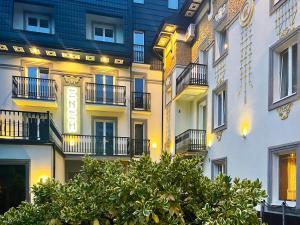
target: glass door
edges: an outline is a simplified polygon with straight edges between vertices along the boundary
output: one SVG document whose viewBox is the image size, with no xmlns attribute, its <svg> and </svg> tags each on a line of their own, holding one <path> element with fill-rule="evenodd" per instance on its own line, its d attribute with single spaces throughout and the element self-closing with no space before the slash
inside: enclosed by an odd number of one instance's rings
<svg viewBox="0 0 300 225">
<path fill-rule="evenodd" d="M 202 130 L 206 130 L 206 114 L 207 108 L 205 103 L 199 103 L 198 106 L 198 120 L 197 118 L 198 123 L 197 125 L 197 129 Z"/>
<path fill-rule="evenodd" d="M 144 83 L 145 83 L 143 78 L 135 78 L 134 81 L 134 89 L 135 93 L 134 98 L 134 108 L 144 108 L 144 106 L 145 100 L 143 96 L 144 96 Z"/>
<path fill-rule="evenodd" d="M 144 123 L 135 123 L 134 126 L 134 132 L 135 144 L 134 148 L 136 156 L 137 155 L 142 155 L 145 145 L 144 140 L 145 136 Z"/>
<path fill-rule="evenodd" d="M 114 93 L 113 89 L 114 81 L 114 77 L 112 76 L 97 74 L 96 73 L 95 80 L 96 86 L 95 90 L 95 94 L 96 102 L 100 103 L 111 104 L 114 102 Z"/>
<path fill-rule="evenodd" d="M 28 67 L 27 69 L 28 83 L 28 97 L 31 98 L 41 98 L 45 99 L 49 98 L 49 69 L 47 68 L 32 67 Z"/>
<path fill-rule="evenodd" d="M 100 120 L 102 121 L 96 121 L 95 124 L 95 130 L 96 138 L 95 136 L 96 142 L 96 155 L 114 155 L 114 147 L 115 137 L 114 139 L 115 133 L 115 125 L 114 121 L 104 120 Z"/>
<path fill-rule="evenodd" d="M 37 96 L 37 84 L 38 72 L 38 68 L 36 67 L 29 67 L 27 68 L 28 84 L 27 83 L 28 91 L 28 97 L 31 98 L 36 98 Z"/>
</svg>

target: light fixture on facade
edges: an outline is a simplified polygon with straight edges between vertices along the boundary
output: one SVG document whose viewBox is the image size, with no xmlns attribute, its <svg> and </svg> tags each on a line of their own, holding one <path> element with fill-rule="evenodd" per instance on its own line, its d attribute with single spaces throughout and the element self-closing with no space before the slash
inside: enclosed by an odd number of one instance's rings
<svg viewBox="0 0 300 225">
<path fill-rule="evenodd" d="M 93 56 L 87 55 L 86 58 L 87 61 L 95 61 L 95 56 Z"/>
<path fill-rule="evenodd" d="M 248 129 L 245 127 L 244 126 L 242 133 L 243 138 L 246 138 L 248 134 Z"/>
<path fill-rule="evenodd" d="M 226 42 L 224 45 L 224 49 L 227 50 L 228 46 L 228 44 Z"/>
<path fill-rule="evenodd" d="M 44 184 L 48 182 L 50 178 L 47 176 L 41 176 L 39 179 L 40 183 Z"/>
<path fill-rule="evenodd" d="M 152 147 L 154 150 L 157 149 L 157 144 L 158 143 L 154 142 L 152 143 Z"/>
<path fill-rule="evenodd" d="M 29 50 L 31 54 L 40 55 L 41 53 L 39 49 L 35 47 L 31 47 L 30 49 L 29 47 Z"/>
<path fill-rule="evenodd" d="M 173 33 L 175 31 L 176 27 L 177 26 L 171 25 L 166 25 L 164 29 L 166 32 Z"/>
<path fill-rule="evenodd" d="M 15 52 L 24 53 L 25 51 L 23 47 L 15 46 L 13 46 L 13 48 Z"/>
<path fill-rule="evenodd" d="M 47 56 L 56 56 L 56 52 L 55 51 L 47 50 L 45 51 Z"/>
<path fill-rule="evenodd" d="M 0 44 L 0 50 L 3 51 L 8 51 L 8 47 L 6 45 Z"/>
<path fill-rule="evenodd" d="M 117 64 L 123 64 L 124 62 L 124 60 L 122 59 L 115 59 L 114 63 Z"/>
<path fill-rule="evenodd" d="M 80 55 L 71 53 L 64 53 L 63 51 L 62 56 L 64 58 L 73 59 L 80 60 Z"/>
<path fill-rule="evenodd" d="M 109 63 L 109 58 L 105 56 L 102 56 L 100 59 L 101 62 L 104 63 Z"/>
</svg>

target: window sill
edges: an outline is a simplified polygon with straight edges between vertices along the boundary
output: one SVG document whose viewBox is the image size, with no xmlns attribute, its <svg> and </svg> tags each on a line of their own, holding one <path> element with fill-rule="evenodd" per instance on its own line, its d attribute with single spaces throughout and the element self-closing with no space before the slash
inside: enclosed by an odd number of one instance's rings
<svg viewBox="0 0 300 225">
<path fill-rule="evenodd" d="M 226 129 L 227 129 L 227 124 L 226 123 L 222 125 L 215 128 L 214 127 L 212 132 L 214 133 L 222 131 Z"/>
<path fill-rule="evenodd" d="M 219 63 L 225 58 L 226 58 L 226 57 L 228 54 L 228 48 L 220 57 L 213 62 L 213 67 L 214 67 Z"/>
<path fill-rule="evenodd" d="M 295 94 L 293 94 L 289 96 L 285 97 L 281 99 L 271 103 L 272 104 L 269 104 L 268 110 L 271 111 L 280 107 L 287 104 L 295 101 L 298 100 L 299 96 L 296 92 Z"/>
<path fill-rule="evenodd" d="M 92 39 L 86 39 L 87 41 L 91 41 L 92 42 L 105 44 L 114 45 L 124 45 L 124 43 L 110 42 L 103 41 Z"/>
<path fill-rule="evenodd" d="M 39 34 L 47 36 L 53 36 L 56 34 L 54 33 L 47 33 L 43 32 L 33 31 L 22 29 L 14 29 L 14 31 L 22 32 L 27 33 L 35 34 Z"/>
</svg>

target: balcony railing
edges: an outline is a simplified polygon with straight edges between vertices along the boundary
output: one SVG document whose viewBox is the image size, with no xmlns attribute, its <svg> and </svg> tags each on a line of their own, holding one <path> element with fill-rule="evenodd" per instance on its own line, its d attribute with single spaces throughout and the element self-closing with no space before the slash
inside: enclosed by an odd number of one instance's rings
<svg viewBox="0 0 300 225">
<path fill-rule="evenodd" d="M 50 79 L 34 78 L 17 76 L 13 76 L 12 85 L 12 96 L 15 98 L 35 99 L 40 100 L 56 101 L 57 86 L 55 80 Z"/>
<path fill-rule="evenodd" d="M 63 149 L 64 153 L 69 154 L 89 155 L 100 156 L 129 156 L 129 149 L 130 143 L 128 137 L 117 137 L 103 136 L 81 135 L 75 135 L 63 134 Z"/>
<path fill-rule="evenodd" d="M 32 144 L 37 143 L 47 143 L 52 142 L 58 145 L 58 147 L 62 147 L 62 137 L 60 133 L 56 127 L 51 117 L 49 112 L 45 113 L 35 112 L 22 111 L 6 110 L 0 110 L 0 140 L 9 140 L 27 142 Z"/>
<path fill-rule="evenodd" d="M 86 83 L 86 103 L 101 104 L 108 105 L 112 105 L 125 106 L 126 104 L 126 87 L 124 86 L 110 85 L 91 83 Z"/>
<path fill-rule="evenodd" d="M 134 62 L 139 63 L 144 63 L 144 45 L 140 45 L 134 44 L 133 49 Z"/>
<path fill-rule="evenodd" d="M 133 92 L 132 95 L 132 109 L 135 110 L 147 111 L 151 111 L 151 95 L 150 93 L 138 92 Z"/>
<path fill-rule="evenodd" d="M 202 64 L 190 63 L 179 76 L 176 81 L 176 94 L 178 94 L 182 92 L 188 85 L 202 85 L 207 86 L 207 66 Z"/>
<path fill-rule="evenodd" d="M 190 129 L 177 136 L 176 136 L 175 140 L 176 148 L 176 152 L 183 152 L 187 151 L 188 152 L 192 152 L 205 151 L 206 149 L 206 130 L 202 130 Z"/>
<path fill-rule="evenodd" d="M 133 156 L 140 156 L 144 154 L 150 154 L 150 140 L 146 139 L 132 139 L 131 144 L 132 152 Z"/>
</svg>

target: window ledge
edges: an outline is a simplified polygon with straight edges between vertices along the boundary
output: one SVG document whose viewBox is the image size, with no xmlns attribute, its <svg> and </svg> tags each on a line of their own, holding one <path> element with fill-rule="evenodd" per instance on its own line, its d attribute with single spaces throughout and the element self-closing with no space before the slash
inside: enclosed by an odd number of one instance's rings
<svg viewBox="0 0 300 225">
<path fill-rule="evenodd" d="M 226 128 L 227 130 L 227 124 L 226 123 L 222 125 L 215 128 L 214 128 L 212 132 L 214 133 L 225 130 Z"/>
<path fill-rule="evenodd" d="M 14 29 L 12 30 L 25 33 L 36 34 L 48 36 L 53 36 L 56 34 L 54 33 L 49 33 L 34 31 L 32 31 L 24 29 Z"/>
<path fill-rule="evenodd" d="M 280 107 L 287 104 L 298 100 L 299 96 L 300 95 L 296 93 L 294 94 L 293 94 L 289 96 L 283 98 L 270 104 L 269 105 L 268 110 L 271 111 Z"/>
<path fill-rule="evenodd" d="M 110 42 L 103 41 L 92 39 L 87 39 L 85 40 L 97 43 L 113 45 L 124 45 L 124 43 Z"/>
<path fill-rule="evenodd" d="M 226 57 L 228 54 L 228 48 L 220 57 L 213 62 L 213 67 L 214 67 L 219 63 L 225 58 L 226 58 Z"/>
</svg>

